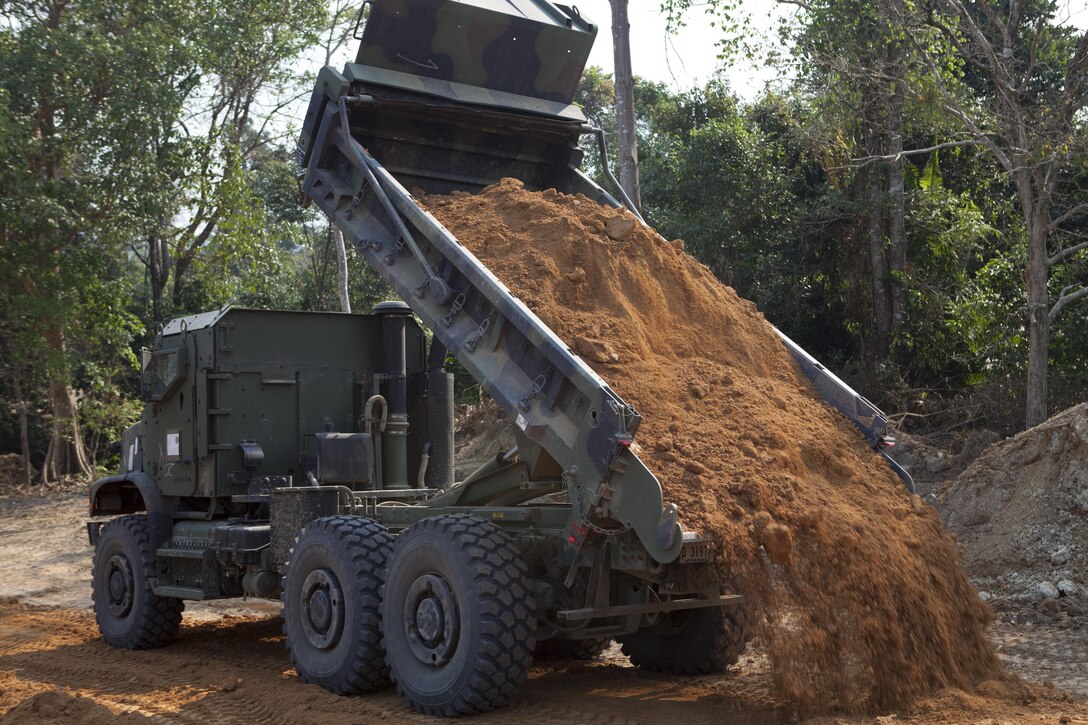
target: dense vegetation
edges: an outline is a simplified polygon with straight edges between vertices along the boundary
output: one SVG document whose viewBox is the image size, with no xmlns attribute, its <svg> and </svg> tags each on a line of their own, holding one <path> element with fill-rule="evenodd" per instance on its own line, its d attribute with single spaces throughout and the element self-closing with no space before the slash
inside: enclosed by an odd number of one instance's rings
<svg viewBox="0 0 1088 725">
<path fill-rule="evenodd" d="M 792 67 L 793 82 L 745 102 L 722 81 L 682 92 L 639 80 L 635 87 L 643 212 L 664 236 L 684 238 L 687 249 L 814 354 L 917 431 L 987 426 L 1009 432 L 1084 397 L 1088 381 L 1088 190 L 1088 34 L 1060 21 L 1055 3 L 936 0 L 925 5 L 823 1 L 807 3 L 788 25 L 779 61 Z M 167 319 L 225 304 L 306 309 L 339 309 L 333 236 L 323 218 L 298 204 L 290 119 L 299 117 L 313 70 L 349 38 L 353 6 L 300 0 L 85 2 L 38 0 L 3 4 L 0 48 L 0 451 L 25 452 L 45 481 L 67 474 L 86 475 L 107 461 L 107 443 L 138 415 L 138 353 Z M 613 129 L 612 78 L 600 69 L 588 71 L 579 98 L 592 122 Z M 363 310 L 386 294 L 384 286 L 353 257 L 350 290 L 355 310 Z M 728 28 L 737 25 L 731 3 L 716 2 L 708 10 Z M 678 16 L 693 12 L 684 0 L 665 3 Z M 599 176 L 594 152 L 586 163 Z"/>
</svg>

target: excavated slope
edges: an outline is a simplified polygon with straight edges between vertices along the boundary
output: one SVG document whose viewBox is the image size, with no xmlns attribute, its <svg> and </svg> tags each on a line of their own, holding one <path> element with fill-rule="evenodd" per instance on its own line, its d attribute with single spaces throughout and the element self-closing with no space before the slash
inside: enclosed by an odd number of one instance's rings
<svg viewBox="0 0 1088 725">
<path fill-rule="evenodd" d="M 426 207 L 645 418 L 636 436 L 638 453 L 661 480 L 667 501 L 678 503 L 685 526 L 709 533 L 721 548 L 716 561 L 724 584 L 736 584 L 760 618 L 759 635 L 772 657 L 777 685 L 786 697 L 818 709 L 875 710 L 903 704 L 917 694 L 945 686 L 965 687 L 1001 672 L 983 633 L 989 616 L 960 567 L 956 550 L 934 511 L 906 492 L 899 480 L 849 423 L 820 399 L 760 313 L 685 252 L 681 241 L 668 242 L 623 211 L 603 207 L 584 197 L 526 191 L 518 180 L 506 179 L 478 194 L 422 198 Z"/>
<path fill-rule="evenodd" d="M 1041 585 L 1070 579 L 1080 585 L 1088 584 L 1088 403 L 1082 403 L 1057 414 L 1038 426 L 989 447 L 941 495 L 946 525 L 963 544 L 966 567 L 975 576 L 1013 594 L 1037 594 Z"/>
</svg>

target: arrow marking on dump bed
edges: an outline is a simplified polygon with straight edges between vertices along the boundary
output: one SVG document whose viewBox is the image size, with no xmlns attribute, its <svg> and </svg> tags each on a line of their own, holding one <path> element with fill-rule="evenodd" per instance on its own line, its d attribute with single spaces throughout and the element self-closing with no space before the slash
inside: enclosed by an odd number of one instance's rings
<svg viewBox="0 0 1088 725">
<path fill-rule="evenodd" d="M 439 68 L 430 57 L 426 64 L 413 60 L 404 56 L 398 52 L 395 57 L 422 68 L 433 70 L 437 70 Z"/>
</svg>

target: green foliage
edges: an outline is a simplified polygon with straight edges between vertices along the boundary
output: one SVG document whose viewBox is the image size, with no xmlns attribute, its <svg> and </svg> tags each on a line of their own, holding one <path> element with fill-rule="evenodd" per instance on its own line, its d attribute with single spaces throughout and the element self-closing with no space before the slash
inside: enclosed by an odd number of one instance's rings
<svg viewBox="0 0 1088 725">
<path fill-rule="evenodd" d="M 126 405 L 134 376 L 135 350 L 167 313 L 215 305 L 229 298 L 256 305 L 290 305 L 299 295 L 281 281 L 295 251 L 281 237 L 285 225 L 299 223 L 297 202 L 269 207 L 267 199 L 284 200 L 285 165 L 277 166 L 278 176 L 254 174 L 247 164 L 273 139 L 267 131 L 278 122 L 266 107 L 280 93 L 294 92 L 298 79 L 294 62 L 325 22 L 323 4 L 286 0 L 181 3 L 174 0 L 144 2 L 4 4 L 0 40 L 0 358 L 3 364 L 0 392 L 4 408 L 28 412 L 32 453 L 45 450 L 41 434 L 54 402 L 44 391 L 74 389 L 81 404 L 82 429 L 89 448 L 101 454 L 101 441 L 132 415 Z M 0 446 L 18 449 L 16 426 L 4 426 Z M 151 247 L 166 251 L 157 268 L 152 268 Z M 148 297 L 159 300 L 155 314 L 146 317 Z M 190 291 L 184 284 L 190 274 L 198 281 Z M 168 280 L 174 296 L 163 299 Z"/>
<path fill-rule="evenodd" d="M 995 266 L 1005 262 L 1003 257 L 993 258 L 993 250 L 1000 236 L 978 210 L 958 195 L 939 186 L 929 185 L 911 194 L 907 219 L 909 236 L 908 257 L 913 263 L 900 282 L 908 294 L 907 321 L 894 342 L 911 384 L 943 389 L 960 387 L 980 379 L 993 364 L 995 353 L 1001 352 L 1002 335 L 1010 308 L 999 308 L 999 287 L 994 287 L 986 276 L 997 271 Z"/>
</svg>

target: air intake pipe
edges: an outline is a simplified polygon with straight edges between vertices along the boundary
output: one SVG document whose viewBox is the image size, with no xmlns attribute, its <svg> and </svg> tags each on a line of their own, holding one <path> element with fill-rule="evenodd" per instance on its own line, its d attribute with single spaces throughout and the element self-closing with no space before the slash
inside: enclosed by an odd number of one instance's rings
<svg viewBox="0 0 1088 725">
<path fill-rule="evenodd" d="M 406 323 L 411 314 L 410 306 L 400 301 L 382 302 L 374 307 L 374 314 L 380 316 L 382 321 L 383 365 L 384 379 L 381 384 L 381 393 L 387 404 L 387 415 L 385 429 L 381 437 L 382 481 L 384 490 L 403 490 L 411 487 L 408 481 L 407 438 L 408 431 L 406 353 Z"/>
</svg>

